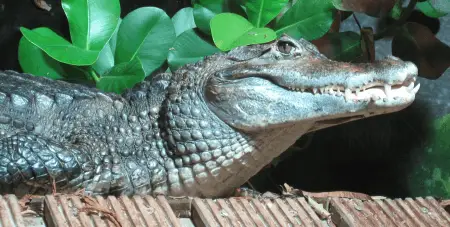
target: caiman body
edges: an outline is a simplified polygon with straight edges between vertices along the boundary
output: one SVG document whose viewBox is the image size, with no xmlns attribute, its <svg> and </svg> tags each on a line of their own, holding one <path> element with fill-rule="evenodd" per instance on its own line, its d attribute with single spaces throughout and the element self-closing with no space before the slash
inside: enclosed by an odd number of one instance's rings
<svg viewBox="0 0 450 227">
<path fill-rule="evenodd" d="M 222 196 L 241 185 L 295 142 L 299 137 L 308 132 L 362 118 L 401 110 L 413 102 L 419 86 L 413 87 L 418 68 L 412 64 L 393 57 L 371 64 L 354 64 L 332 61 L 321 55 L 313 45 L 304 40 L 294 40 L 286 35 L 274 42 L 237 48 L 227 53 L 221 53 L 206 57 L 197 63 L 184 66 L 172 74 L 164 73 L 142 82 L 122 95 L 102 92 L 94 88 L 8 71 L 0 72 L 0 192 L 22 195 L 27 193 L 74 192 L 83 188 L 87 194 L 163 194 L 177 196 L 184 195 L 206 197 Z"/>
</svg>

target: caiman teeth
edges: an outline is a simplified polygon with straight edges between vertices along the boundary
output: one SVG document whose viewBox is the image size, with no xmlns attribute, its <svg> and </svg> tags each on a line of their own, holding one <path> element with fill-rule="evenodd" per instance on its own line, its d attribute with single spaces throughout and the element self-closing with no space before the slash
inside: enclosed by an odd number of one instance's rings
<svg viewBox="0 0 450 227">
<path fill-rule="evenodd" d="M 418 84 L 417 85 L 412 91 L 414 94 L 418 94 L 417 93 L 420 87 L 420 83 Z"/>
<path fill-rule="evenodd" d="M 350 101 L 352 92 L 349 88 L 346 88 L 345 91 L 345 97 L 346 101 Z"/>
<path fill-rule="evenodd" d="M 391 86 L 392 85 L 386 84 L 384 86 L 384 91 L 386 95 L 387 98 L 390 98 L 391 96 Z"/>
<path fill-rule="evenodd" d="M 309 92 L 315 94 L 324 94 L 331 95 L 339 97 L 344 97 L 346 101 L 362 102 L 367 101 L 377 101 L 381 99 L 385 101 L 402 99 L 409 94 L 416 94 L 420 88 L 420 84 L 415 85 L 416 78 L 412 77 L 404 81 L 394 81 L 391 85 L 381 81 L 371 81 L 365 82 L 363 86 L 354 88 L 347 88 L 341 85 L 331 85 L 320 87 L 288 87 L 290 90 L 302 92 Z"/>
<path fill-rule="evenodd" d="M 413 91 L 414 87 L 414 83 L 410 83 L 408 87 L 409 92 L 410 91 Z M 420 85 L 420 84 L 419 83 L 419 85 Z"/>
</svg>

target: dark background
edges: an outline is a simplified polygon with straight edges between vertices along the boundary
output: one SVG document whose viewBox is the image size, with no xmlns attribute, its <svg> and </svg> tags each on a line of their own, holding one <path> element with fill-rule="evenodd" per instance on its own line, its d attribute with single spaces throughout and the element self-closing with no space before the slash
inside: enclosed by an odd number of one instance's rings
<svg viewBox="0 0 450 227">
<path fill-rule="evenodd" d="M 404 197 L 412 195 L 408 183 L 408 174 L 416 167 L 424 152 L 423 146 L 429 135 L 427 127 L 432 120 L 450 112 L 448 85 L 449 81 L 449 69 L 446 74 L 437 80 L 419 79 L 422 86 L 416 101 L 413 105 L 401 112 L 372 118 L 326 129 L 304 137 L 297 142 L 296 146 L 285 153 L 277 164 L 265 169 L 250 181 L 260 191 L 268 190 L 279 192 L 279 186 L 286 182 L 292 186 L 310 191 L 348 190 L 393 197 Z M 0 70 L 11 69 L 20 71 L 17 54 L 18 43 L 21 35 L 18 27 L 23 26 L 32 29 L 38 27 L 48 27 L 67 38 L 69 37 L 68 25 L 59 0 L 46 0 L 54 8 L 49 12 L 37 8 L 31 0 L 0 0 Z M 144 6 L 155 6 L 164 9 L 170 17 L 178 10 L 190 5 L 190 0 L 161 0 L 157 1 L 143 0 L 128 0 L 121 1 L 122 11 L 122 17 L 134 9 Z M 419 22 L 428 26 L 443 42 L 450 44 L 450 21 L 449 16 L 437 20 L 425 17 L 416 11 L 409 20 Z M 373 26 L 375 31 L 388 22 L 380 21 L 375 18 L 357 14 L 358 19 L 363 26 Z M 377 59 L 391 54 L 390 40 L 386 39 L 376 42 Z M 344 21 L 341 27 L 341 31 L 351 30 L 358 31 L 358 27 L 351 16 Z"/>
</svg>

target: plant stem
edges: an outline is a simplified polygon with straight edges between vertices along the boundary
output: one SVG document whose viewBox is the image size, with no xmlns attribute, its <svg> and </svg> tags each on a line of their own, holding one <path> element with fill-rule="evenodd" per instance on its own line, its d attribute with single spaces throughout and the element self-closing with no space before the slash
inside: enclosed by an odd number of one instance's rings
<svg viewBox="0 0 450 227">
<path fill-rule="evenodd" d="M 384 38 L 385 35 L 395 29 L 399 26 L 403 25 L 407 20 L 415 8 L 417 1 L 418 0 L 410 0 L 409 4 L 408 5 L 403 11 L 399 19 L 397 20 L 392 24 L 388 27 L 382 31 L 374 35 L 374 40 L 378 40 Z"/>
<path fill-rule="evenodd" d="M 361 25 L 359 21 L 354 13 L 352 13 L 352 15 L 354 19 L 357 24 L 357 25 L 359 28 L 360 31 L 362 29 Z"/>
<path fill-rule="evenodd" d="M 88 71 L 90 75 L 94 80 L 96 82 L 98 82 L 100 79 L 93 69 L 92 69 L 88 70 Z"/>
</svg>

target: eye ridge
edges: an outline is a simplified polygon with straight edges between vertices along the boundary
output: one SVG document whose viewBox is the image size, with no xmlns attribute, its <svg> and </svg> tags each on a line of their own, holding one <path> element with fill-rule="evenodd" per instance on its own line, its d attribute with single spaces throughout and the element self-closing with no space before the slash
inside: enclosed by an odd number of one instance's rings
<svg viewBox="0 0 450 227">
<path fill-rule="evenodd" d="M 292 42 L 286 41 L 280 41 L 277 43 L 277 47 L 278 51 L 282 53 L 283 54 L 291 54 L 294 49 L 296 48 L 294 44 Z"/>
</svg>

